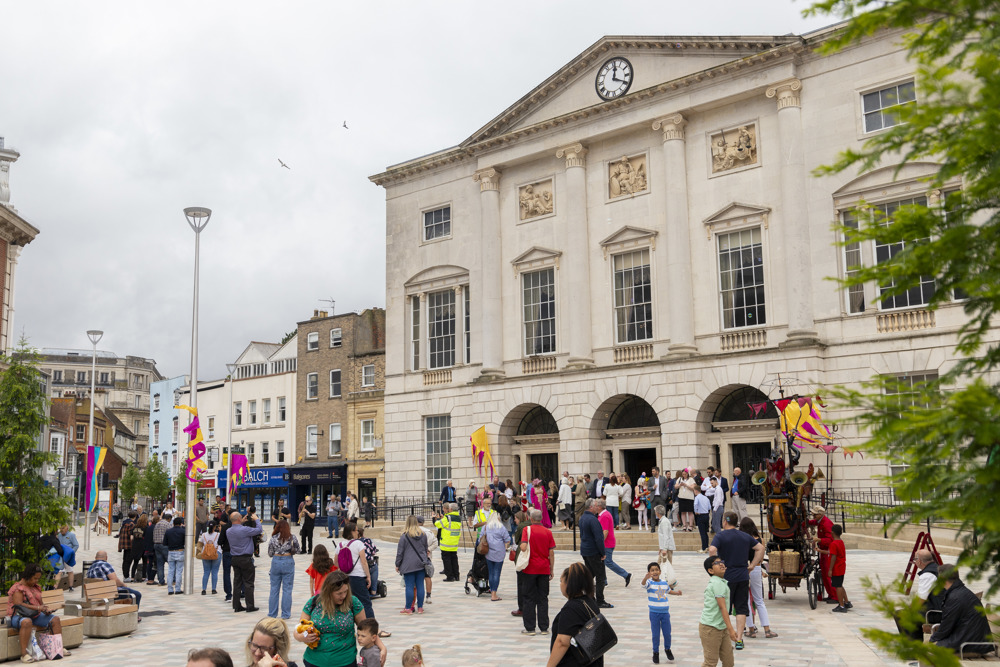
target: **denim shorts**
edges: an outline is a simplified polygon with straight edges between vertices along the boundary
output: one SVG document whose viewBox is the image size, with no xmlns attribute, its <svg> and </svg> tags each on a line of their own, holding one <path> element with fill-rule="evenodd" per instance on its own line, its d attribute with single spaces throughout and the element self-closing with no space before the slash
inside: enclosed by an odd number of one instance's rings
<svg viewBox="0 0 1000 667">
<path fill-rule="evenodd" d="M 50 626 L 54 616 L 49 614 L 41 613 L 33 619 L 27 619 L 15 613 L 11 618 L 11 627 L 19 630 L 22 620 L 30 620 L 35 627 L 42 628 L 47 628 Z"/>
</svg>

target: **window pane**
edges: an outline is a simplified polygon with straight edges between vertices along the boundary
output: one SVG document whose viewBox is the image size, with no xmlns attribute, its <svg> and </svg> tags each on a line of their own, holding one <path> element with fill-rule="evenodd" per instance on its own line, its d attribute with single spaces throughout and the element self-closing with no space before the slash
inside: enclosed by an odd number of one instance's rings
<svg viewBox="0 0 1000 667">
<path fill-rule="evenodd" d="M 451 463 L 450 459 L 451 447 L 451 424 L 450 415 L 425 417 L 426 469 L 426 492 L 430 495 L 437 496 L 446 482 L 451 476 Z"/>
<path fill-rule="evenodd" d="M 455 298 L 454 289 L 428 294 L 427 298 L 428 308 L 428 341 L 430 356 L 430 368 L 445 368 L 455 365 L 455 335 L 456 331 L 455 312 Z"/>
<path fill-rule="evenodd" d="M 424 213 L 424 240 L 432 240 L 438 238 L 445 237 L 450 235 L 450 207 L 447 207 Z"/>
<path fill-rule="evenodd" d="M 554 269 L 548 269 L 541 271 L 524 274 L 522 278 L 523 310 L 525 351 L 526 355 L 550 353 L 556 351 L 554 276 Z"/>
<path fill-rule="evenodd" d="M 652 319 L 649 256 L 649 250 L 642 250 L 615 256 L 614 261 L 615 272 L 614 277 L 615 324 L 616 336 L 619 343 L 652 339 Z"/>
<path fill-rule="evenodd" d="M 761 234 L 759 227 L 754 229 L 720 235 L 718 239 L 720 272 L 719 277 L 721 312 L 723 328 L 731 328 L 762 325 L 766 322 L 764 306 L 765 302 L 763 260 Z"/>
</svg>

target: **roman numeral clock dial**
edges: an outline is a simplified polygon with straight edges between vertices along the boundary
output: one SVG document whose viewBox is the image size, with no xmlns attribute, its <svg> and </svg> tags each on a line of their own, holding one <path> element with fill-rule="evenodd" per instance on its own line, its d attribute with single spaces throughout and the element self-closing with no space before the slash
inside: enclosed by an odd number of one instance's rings
<svg viewBox="0 0 1000 667">
<path fill-rule="evenodd" d="M 602 65 L 597 74 L 595 83 L 596 91 L 600 98 L 607 100 L 616 99 L 626 94 L 632 84 L 633 72 L 631 63 L 623 57 L 616 57 L 610 59 Z"/>
</svg>

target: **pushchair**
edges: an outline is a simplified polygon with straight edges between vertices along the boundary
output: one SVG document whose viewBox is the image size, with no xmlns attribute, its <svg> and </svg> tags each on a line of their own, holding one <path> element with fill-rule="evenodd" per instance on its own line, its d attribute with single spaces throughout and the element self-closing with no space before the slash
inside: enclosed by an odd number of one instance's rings
<svg viewBox="0 0 1000 667">
<path fill-rule="evenodd" d="M 485 555 L 478 553 L 478 550 L 474 550 L 474 556 L 472 566 L 467 575 L 465 586 L 465 592 L 470 595 L 475 591 L 477 597 L 486 594 L 490 592 L 488 577 L 488 568 Z"/>
</svg>

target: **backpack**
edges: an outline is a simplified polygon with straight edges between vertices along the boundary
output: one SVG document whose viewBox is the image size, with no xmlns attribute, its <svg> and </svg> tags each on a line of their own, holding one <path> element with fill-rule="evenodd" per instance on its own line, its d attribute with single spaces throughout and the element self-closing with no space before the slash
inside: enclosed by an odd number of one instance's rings
<svg viewBox="0 0 1000 667">
<path fill-rule="evenodd" d="M 218 551 L 215 542 L 207 539 L 203 544 L 200 554 L 200 559 L 209 561 L 218 560 Z"/>
<path fill-rule="evenodd" d="M 350 544 L 356 541 L 358 541 L 355 539 L 344 544 L 342 543 L 337 553 L 337 561 L 338 569 L 348 575 L 353 570 L 357 563 L 357 562 L 353 557 L 353 555 L 349 548 Z"/>
</svg>

